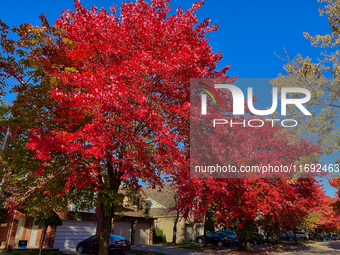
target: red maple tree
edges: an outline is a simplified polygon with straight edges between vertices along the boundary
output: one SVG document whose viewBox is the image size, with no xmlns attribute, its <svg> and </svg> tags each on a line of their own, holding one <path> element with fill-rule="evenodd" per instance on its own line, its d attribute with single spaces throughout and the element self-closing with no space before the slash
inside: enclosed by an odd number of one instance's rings
<svg viewBox="0 0 340 255">
<path fill-rule="evenodd" d="M 327 232 L 334 232 L 339 231 L 340 227 L 340 217 L 338 209 L 339 200 L 338 202 L 337 198 L 332 198 L 328 196 L 325 196 L 323 200 L 324 200 L 324 202 L 320 208 L 319 212 L 319 216 L 316 222 L 317 228 L 322 231 Z"/>
<path fill-rule="evenodd" d="M 216 65 L 222 57 L 220 53 L 214 54 L 205 37 L 206 33 L 217 30 L 217 25 L 209 27 L 209 18 L 199 24 L 195 13 L 203 5 L 203 1 L 198 1 L 187 12 L 179 8 L 175 15 L 169 16 L 170 6 L 167 0 L 153 0 L 151 4 L 143 0 L 139 0 L 134 3 L 128 2 L 122 4 L 120 15 L 116 16 L 116 6 L 112 7 L 110 14 L 104 9 L 99 10 L 94 6 L 90 11 L 75 0 L 75 11 L 68 10 L 63 12 L 54 26 L 50 26 L 42 14 L 41 19 L 43 23 L 41 27 L 34 27 L 28 24 L 23 24 L 15 30 L 20 38 L 17 46 L 26 49 L 19 53 L 29 59 L 29 68 L 33 69 L 34 83 L 17 86 L 16 91 L 21 91 L 21 96 L 15 103 L 14 111 L 28 118 L 30 111 L 35 117 L 26 122 L 30 124 L 27 134 L 29 138 L 28 148 L 36 153 L 34 157 L 42 162 L 33 174 L 40 176 L 59 160 L 65 162 L 63 169 L 64 185 L 62 191 L 56 194 L 60 196 L 70 193 L 80 195 L 75 190 L 91 190 L 100 206 L 102 216 L 100 250 L 100 254 L 107 254 L 108 243 L 112 218 L 116 212 L 122 212 L 122 196 L 117 193 L 122 183 L 134 190 L 138 190 L 141 181 L 150 186 L 162 185 L 162 174 L 172 175 L 187 165 L 182 163 L 186 158 L 186 153 L 182 146 L 188 139 L 190 77 L 225 77 L 228 66 L 216 72 Z"/>
<path fill-rule="evenodd" d="M 303 219 L 309 215 L 311 209 L 317 207 L 323 194 L 320 190 L 320 184 L 313 178 L 287 178 L 299 173 L 278 173 L 277 178 L 265 178 L 266 174 L 256 173 L 244 174 L 244 178 L 238 174 L 236 178 L 231 178 L 229 174 L 221 173 L 215 178 L 207 172 L 200 175 L 207 178 L 191 178 L 196 175 L 187 171 L 174 177 L 175 186 L 178 191 L 178 200 L 177 209 L 184 213 L 183 218 L 194 216 L 198 220 L 204 220 L 209 210 L 213 209 L 217 222 L 229 226 L 236 219 L 240 220 L 239 228 L 246 231 L 247 225 L 264 218 L 268 218 L 267 225 L 276 225 L 276 229 L 293 230 Z M 213 135 L 209 134 L 209 139 L 203 139 L 202 146 L 215 149 L 219 156 L 214 158 L 220 165 L 234 164 L 239 170 L 241 166 L 271 165 L 275 166 L 295 164 L 299 160 L 320 152 L 320 147 L 304 139 L 297 139 L 292 132 L 285 132 L 284 128 L 276 125 L 273 127 L 269 125 L 258 128 L 239 126 L 235 128 L 228 127 L 215 130 Z M 246 236 L 241 233 L 241 248 L 246 249 Z M 203 137 L 206 130 L 201 131 Z M 219 155 L 222 150 L 223 158 Z M 191 152 L 195 148 L 190 148 Z"/>
</svg>

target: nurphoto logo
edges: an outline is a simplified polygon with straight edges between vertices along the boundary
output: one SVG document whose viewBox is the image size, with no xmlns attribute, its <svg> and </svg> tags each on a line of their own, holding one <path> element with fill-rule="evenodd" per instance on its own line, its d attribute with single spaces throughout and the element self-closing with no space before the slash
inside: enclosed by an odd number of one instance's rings
<svg viewBox="0 0 340 255">
<path fill-rule="evenodd" d="M 312 91 L 301 86 L 297 87 L 287 85 L 280 88 L 271 85 L 266 78 L 234 80 L 236 78 L 199 78 L 190 80 L 191 87 L 190 102 L 190 176 L 194 178 L 302 178 L 313 176 L 316 172 L 307 164 L 292 162 L 288 164 L 290 157 L 294 156 L 291 152 L 298 148 L 305 148 L 309 143 L 303 139 L 299 140 L 294 136 L 299 132 L 298 122 L 311 117 L 313 112 L 310 106 L 312 99 Z M 293 119 L 296 113 L 302 117 Z M 274 162 L 272 157 L 279 158 Z M 259 95 L 255 94 L 259 90 Z"/>
<path fill-rule="evenodd" d="M 304 115 L 312 115 L 303 105 L 303 103 L 307 103 L 311 98 L 311 94 L 307 89 L 298 87 L 290 88 L 285 87 L 281 91 L 281 115 L 286 115 L 286 109 L 288 104 L 292 104 L 296 106 Z M 233 99 L 233 115 L 244 115 L 244 95 L 241 89 L 234 85 L 228 84 L 215 84 L 214 87 L 216 89 L 228 89 L 232 93 Z M 278 91 L 277 87 L 273 87 L 272 94 L 272 105 L 270 109 L 262 110 L 258 110 L 254 108 L 253 101 L 253 91 L 252 87 L 248 87 L 247 90 L 248 92 L 247 101 L 250 112 L 256 115 L 261 115 L 261 116 L 273 114 L 277 108 L 278 100 Z M 211 92 L 203 88 L 198 88 L 207 93 L 201 95 L 201 115 L 207 115 L 207 94 L 212 98 L 216 106 L 216 101 Z M 300 93 L 305 94 L 305 98 L 287 98 L 287 93 Z M 222 101 L 215 89 L 214 91 L 222 106 Z"/>
</svg>

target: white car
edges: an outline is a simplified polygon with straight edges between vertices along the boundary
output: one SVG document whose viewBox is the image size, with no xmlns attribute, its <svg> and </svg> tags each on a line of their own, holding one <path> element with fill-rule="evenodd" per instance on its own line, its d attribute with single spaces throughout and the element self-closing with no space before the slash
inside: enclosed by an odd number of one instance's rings
<svg viewBox="0 0 340 255">
<path fill-rule="evenodd" d="M 307 236 L 305 232 L 303 231 L 296 231 L 296 238 L 299 240 L 306 240 L 307 238 Z"/>
</svg>

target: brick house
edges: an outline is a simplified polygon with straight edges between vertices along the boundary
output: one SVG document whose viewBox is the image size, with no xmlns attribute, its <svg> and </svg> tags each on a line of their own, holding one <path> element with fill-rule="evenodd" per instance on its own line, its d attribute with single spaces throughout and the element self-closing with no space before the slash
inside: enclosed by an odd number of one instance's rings
<svg viewBox="0 0 340 255">
<path fill-rule="evenodd" d="M 101 217 L 98 209 L 94 209 L 89 212 L 84 212 L 78 213 L 80 217 L 76 217 L 74 212 L 64 212 L 58 213 L 63 222 L 63 226 L 53 227 L 48 227 L 43 247 L 46 248 L 55 248 L 61 251 L 74 251 L 77 243 L 93 235 L 100 233 L 101 227 Z M 34 219 L 26 216 L 24 212 L 20 210 L 16 210 L 13 214 L 4 219 L 0 224 L 0 240 L 1 248 L 12 248 L 14 243 L 18 243 L 19 240 L 27 240 L 27 248 L 38 248 L 41 238 L 42 227 L 33 224 Z M 152 244 L 153 236 L 153 224 L 154 218 L 148 216 L 132 207 L 126 209 L 123 216 L 112 222 L 112 233 L 120 235 L 129 240 L 133 244 L 141 244 L 148 245 Z"/>
</svg>

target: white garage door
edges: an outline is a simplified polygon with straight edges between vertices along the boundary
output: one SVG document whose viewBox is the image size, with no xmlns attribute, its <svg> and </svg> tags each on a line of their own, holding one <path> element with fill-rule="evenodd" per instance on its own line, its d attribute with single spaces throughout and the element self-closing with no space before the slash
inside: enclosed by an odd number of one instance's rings
<svg viewBox="0 0 340 255">
<path fill-rule="evenodd" d="M 57 227 L 56 231 L 54 244 L 53 248 L 58 249 L 61 251 L 75 251 L 76 246 L 79 242 L 88 238 L 95 235 L 96 229 L 96 222 L 82 221 L 81 222 L 77 221 L 63 221 L 63 225 Z"/>
<path fill-rule="evenodd" d="M 115 221 L 114 226 L 114 234 L 119 235 L 123 237 L 131 242 L 132 223 L 132 222 L 119 221 Z"/>
<path fill-rule="evenodd" d="M 135 245 L 149 245 L 149 241 L 150 225 L 149 223 L 138 223 L 136 224 L 135 235 Z"/>
</svg>

